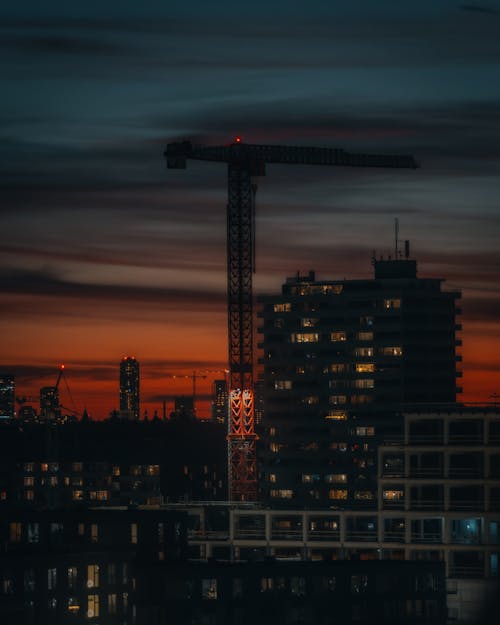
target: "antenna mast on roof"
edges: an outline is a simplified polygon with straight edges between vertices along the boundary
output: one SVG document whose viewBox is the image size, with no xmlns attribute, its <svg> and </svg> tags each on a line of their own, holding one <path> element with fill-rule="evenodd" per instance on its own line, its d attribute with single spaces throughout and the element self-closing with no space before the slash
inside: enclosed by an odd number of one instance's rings
<svg viewBox="0 0 500 625">
<path fill-rule="evenodd" d="M 398 258 L 398 241 L 399 227 L 399 223 L 398 218 L 395 218 L 395 225 L 394 223 L 395 231 L 395 248 L 394 257 L 396 261 Z"/>
</svg>

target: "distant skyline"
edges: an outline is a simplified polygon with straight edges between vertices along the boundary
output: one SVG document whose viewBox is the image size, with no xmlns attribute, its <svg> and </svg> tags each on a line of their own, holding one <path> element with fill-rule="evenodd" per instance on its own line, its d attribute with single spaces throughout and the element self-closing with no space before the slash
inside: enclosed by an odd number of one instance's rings
<svg viewBox="0 0 500 625">
<path fill-rule="evenodd" d="M 66 364 L 66 376 L 79 411 L 86 407 L 93 418 L 102 418 L 119 405 L 119 361 L 131 354 L 141 363 L 141 411 L 161 412 L 161 398 L 192 392 L 189 378 L 179 384 L 168 375 L 227 367 L 225 232 L 226 172 L 223 165 L 190 162 L 186 171 L 167 170 L 162 154 L 168 142 L 184 139 L 223 145 L 239 134 L 245 142 L 338 147 L 353 151 L 413 154 L 422 167 L 415 171 L 269 166 L 257 193 L 257 257 L 256 292 L 277 292 L 287 276 L 314 269 L 319 279 L 371 278 L 371 253 L 392 255 L 394 218 L 399 217 L 401 240 L 410 239 L 421 277 L 446 278 L 445 288 L 462 290 L 463 401 L 487 401 L 500 392 L 500 81 L 500 3 L 427 1 L 417 3 L 354 1 L 199 2 L 36 2 L 28 0 L 0 7 L 2 94 L 0 101 L 1 134 L 0 325 L 0 371 L 15 373 L 17 394 L 37 396 L 40 386 L 56 383 L 59 362 Z M 208 395 L 215 373 L 198 384 L 200 397 Z"/>
</svg>

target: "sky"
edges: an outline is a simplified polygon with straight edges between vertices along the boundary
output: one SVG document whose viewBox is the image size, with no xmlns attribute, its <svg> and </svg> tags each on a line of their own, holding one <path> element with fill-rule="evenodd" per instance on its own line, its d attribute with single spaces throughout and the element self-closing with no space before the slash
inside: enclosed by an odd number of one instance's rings
<svg viewBox="0 0 500 625">
<path fill-rule="evenodd" d="M 314 0 L 192 1 L 23 1 L 2 3 L 0 10 L 0 125 L 0 294 L 0 371 L 16 374 L 16 394 L 37 397 L 40 386 L 55 384 L 60 362 L 72 396 L 62 384 L 61 403 L 100 419 L 118 406 L 118 373 L 121 356 L 134 355 L 141 364 L 141 399 L 150 416 L 166 401 L 170 411 L 173 395 L 192 393 L 192 380 L 171 376 L 198 373 L 199 416 L 207 415 L 210 384 L 227 365 L 225 216 L 227 175 L 223 164 L 190 161 L 187 170 L 166 170 L 163 152 L 169 142 L 186 139 L 214 145 L 230 143 L 236 134 L 249 143 L 337 147 L 352 151 L 412 154 L 422 166 L 417 170 L 380 170 L 269 165 L 257 193 L 255 293 L 276 293 L 287 276 L 314 269 L 319 279 L 371 278 L 371 255 L 392 253 L 394 218 L 399 218 L 400 239 L 409 239 L 422 277 L 445 278 L 444 288 L 462 290 L 462 401 L 487 401 L 500 392 L 500 251 L 500 2 Z"/>
</svg>

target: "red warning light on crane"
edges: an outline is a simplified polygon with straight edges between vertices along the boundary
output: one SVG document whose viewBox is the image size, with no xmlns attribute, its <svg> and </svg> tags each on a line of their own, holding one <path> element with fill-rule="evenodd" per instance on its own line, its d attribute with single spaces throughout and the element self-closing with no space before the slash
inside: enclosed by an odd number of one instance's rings
<svg viewBox="0 0 500 625">
<path fill-rule="evenodd" d="M 237 144 L 241 143 L 241 138 L 240 136 L 236 136 L 234 140 L 235 143 Z"/>
</svg>

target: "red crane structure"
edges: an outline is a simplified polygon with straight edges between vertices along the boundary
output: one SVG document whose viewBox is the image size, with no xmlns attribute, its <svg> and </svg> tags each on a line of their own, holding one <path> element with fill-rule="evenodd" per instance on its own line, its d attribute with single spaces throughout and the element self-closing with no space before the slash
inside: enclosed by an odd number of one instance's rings
<svg viewBox="0 0 500 625">
<path fill-rule="evenodd" d="M 252 276 L 255 265 L 254 227 L 256 186 L 253 177 L 265 175 L 266 163 L 331 166 L 400 168 L 417 168 L 417 163 L 411 155 L 400 155 L 352 154 L 341 149 L 245 144 L 237 137 L 232 144 L 225 146 L 213 146 L 195 145 L 188 141 L 168 144 L 165 153 L 168 168 L 185 169 L 188 159 L 228 163 L 227 244 L 227 280 L 229 376 L 228 466 L 229 497 L 230 501 L 256 501 L 258 496 L 256 443 L 257 439 L 254 424 L 253 343 L 253 309 Z"/>
</svg>

